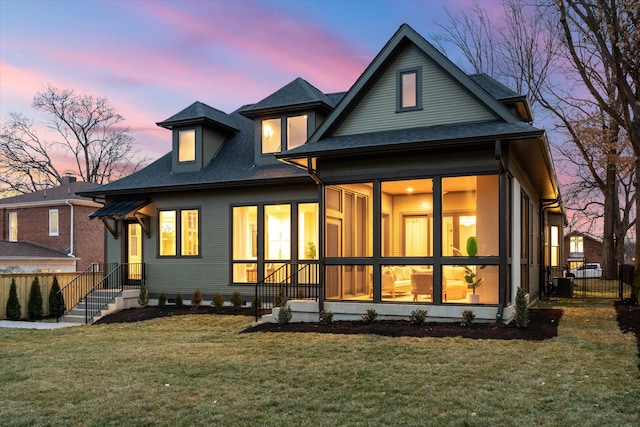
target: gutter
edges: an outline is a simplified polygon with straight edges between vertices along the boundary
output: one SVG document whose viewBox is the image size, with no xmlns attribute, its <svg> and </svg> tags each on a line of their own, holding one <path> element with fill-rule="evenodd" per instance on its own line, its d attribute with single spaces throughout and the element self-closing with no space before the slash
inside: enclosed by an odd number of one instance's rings
<svg viewBox="0 0 640 427">
<path fill-rule="evenodd" d="M 69 199 L 68 199 L 64 201 L 66 202 L 64 203 L 70 206 L 70 248 L 68 256 L 70 257 L 74 257 L 75 259 L 74 250 L 74 209 L 73 200 Z"/>
</svg>

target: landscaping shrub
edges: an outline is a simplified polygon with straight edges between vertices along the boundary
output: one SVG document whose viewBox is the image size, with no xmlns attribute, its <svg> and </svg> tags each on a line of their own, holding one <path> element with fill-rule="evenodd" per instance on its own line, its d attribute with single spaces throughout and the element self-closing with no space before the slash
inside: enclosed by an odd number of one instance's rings
<svg viewBox="0 0 640 427">
<path fill-rule="evenodd" d="M 418 326 L 422 326 L 426 322 L 427 314 L 428 314 L 427 310 L 419 309 L 415 309 L 417 310 L 412 311 L 409 318 L 410 324 Z"/>
<path fill-rule="evenodd" d="M 320 313 L 320 321 L 324 324 L 329 324 L 333 323 L 333 314 L 331 311 L 323 310 Z"/>
<path fill-rule="evenodd" d="M 230 301 L 234 308 L 239 308 L 243 305 L 243 301 L 241 293 L 239 291 L 235 291 L 232 295 Z"/>
<path fill-rule="evenodd" d="M 41 318 L 43 315 L 43 305 L 42 294 L 40 286 L 38 277 L 36 276 L 32 282 L 30 290 L 30 294 L 28 302 L 28 318 L 33 319 Z"/>
<path fill-rule="evenodd" d="M 515 316 L 516 326 L 519 328 L 527 328 L 529 321 L 529 309 L 527 305 L 526 296 L 526 291 L 522 288 L 519 287 L 517 291 L 515 302 L 516 307 Z"/>
<path fill-rule="evenodd" d="M 166 296 L 164 292 L 161 292 L 159 295 L 158 300 L 158 304 L 159 308 L 165 308 L 167 300 Z"/>
<path fill-rule="evenodd" d="M 255 310 L 256 309 L 261 309 L 263 304 L 262 302 L 262 298 L 260 297 L 253 297 L 251 303 L 251 308 Z"/>
<path fill-rule="evenodd" d="M 200 289 L 198 288 L 193 294 L 191 300 L 191 304 L 192 308 L 196 308 L 200 307 L 201 304 L 203 299 Z"/>
<path fill-rule="evenodd" d="M 368 324 L 377 322 L 378 318 L 378 314 L 376 310 L 374 309 L 368 309 L 365 313 L 361 315 L 362 322 L 366 323 Z"/>
<path fill-rule="evenodd" d="M 54 276 L 51 289 L 49 295 L 49 315 L 52 317 L 59 318 L 65 314 L 66 308 L 63 295 L 60 291 L 59 283 L 56 276 Z"/>
<path fill-rule="evenodd" d="M 285 304 L 281 306 L 279 311 L 278 314 L 277 321 L 279 325 L 282 325 L 287 324 L 291 321 L 292 317 L 292 311 L 288 303 L 285 303 Z"/>
<path fill-rule="evenodd" d="M 17 292 L 17 288 L 14 277 L 12 279 L 9 292 L 9 296 L 6 305 L 6 315 L 7 319 L 12 320 L 19 320 L 21 316 L 21 306 L 18 299 Z"/>
<path fill-rule="evenodd" d="M 176 295 L 175 302 L 175 306 L 179 308 L 183 307 L 184 305 L 183 299 L 181 294 L 179 291 Z"/>
<path fill-rule="evenodd" d="M 144 280 L 142 280 L 139 295 L 138 302 L 141 308 L 142 307 L 147 307 L 148 305 L 149 299 L 148 292 L 148 288 L 147 288 Z"/>
<path fill-rule="evenodd" d="M 473 322 L 475 319 L 475 315 L 472 310 L 464 310 L 462 314 L 461 326 L 465 327 L 469 327 L 472 326 Z"/>
<path fill-rule="evenodd" d="M 220 293 L 214 293 L 213 296 L 212 304 L 216 309 L 221 310 L 224 305 L 224 296 Z"/>
</svg>

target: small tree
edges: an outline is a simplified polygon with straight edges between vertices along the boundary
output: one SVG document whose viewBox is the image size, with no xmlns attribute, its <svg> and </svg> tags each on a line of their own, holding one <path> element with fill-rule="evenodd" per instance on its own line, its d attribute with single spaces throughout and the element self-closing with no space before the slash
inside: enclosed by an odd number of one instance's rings
<svg viewBox="0 0 640 427">
<path fill-rule="evenodd" d="M 147 307 L 149 302 L 148 289 L 146 286 L 144 279 L 143 281 L 142 279 L 141 283 L 138 301 L 140 307 Z"/>
<path fill-rule="evenodd" d="M 193 293 L 191 300 L 191 304 L 192 308 L 196 308 L 200 307 L 201 304 L 203 299 L 202 294 L 199 288 Z"/>
<path fill-rule="evenodd" d="M 184 305 L 182 296 L 180 292 L 179 291 L 176 295 L 175 302 L 175 306 L 179 308 L 183 307 L 183 305 Z"/>
<path fill-rule="evenodd" d="M 232 295 L 230 301 L 232 304 L 234 308 L 239 308 L 242 306 L 243 302 L 242 296 L 240 292 L 239 291 L 235 291 Z"/>
<path fill-rule="evenodd" d="M 14 277 L 12 280 L 10 287 L 9 296 L 6 305 L 6 313 L 7 319 L 12 320 L 19 320 L 21 316 L 21 306 L 18 299 L 17 288 Z"/>
<path fill-rule="evenodd" d="M 462 313 L 461 326 L 466 327 L 471 327 L 476 317 L 472 310 L 464 310 Z"/>
<path fill-rule="evenodd" d="M 165 293 L 163 292 L 162 291 L 159 295 L 158 300 L 158 305 L 160 309 L 165 308 L 167 299 Z"/>
<path fill-rule="evenodd" d="M 56 276 L 54 276 L 51 289 L 49 295 L 49 315 L 52 317 L 59 318 L 65 314 L 66 308 L 63 295 L 60 291 L 59 283 Z"/>
<path fill-rule="evenodd" d="M 43 305 L 42 294 L 40 286 L 38 277 L 36 276 L 32 282 L 30 290 L 30 294 L 28 302 L 28 318 L 35 319 L 43 317 Z"/>
<path fill-rule="evenodd" d="M 526 328 L 529 322 L 529 309 L 527 305 L 526 296 L 526 291 L 522 288 L 518 288 L 515 301 L 516 308 L 515 317 L 516 324 L 518 328 Z"/>
<path fill-rule="evenodd" d="M 224 296 L 220 293 L 213 293 L 212 305 L 218 310 L 222 309 L 224 305 Z"/>
</svg>

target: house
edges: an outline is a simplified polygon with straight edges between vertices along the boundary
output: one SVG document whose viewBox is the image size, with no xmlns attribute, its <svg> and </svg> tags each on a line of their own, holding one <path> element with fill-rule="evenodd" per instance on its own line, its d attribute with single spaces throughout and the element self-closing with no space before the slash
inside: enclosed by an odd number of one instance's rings
<svg viewBox="0 0 640 427">
<path fill-rule="evenodd" d="M 576 268 L 585 263 L 598 263 L 603 265 L 603 241 L 595 236 L 585 233 L 577 231 L 573 231 L 564 236 L 564 242 L 565 264 L 571 269 Z"/>
<path fill-rule="evenodd" d="M 290 302 L 294 320 L 317 320 L 320 310 L 332 311 L 335 319 L 355 319 L 372 307 L 383 318 L 407 318 L 416 307 L 428 308 L 429 319 L 459 319 L 463 310 L 472 309 L 479 320 L 500 321 L 512 318 L 517 287 L 524 287 L 532 302 L 539 296 L 545 267 L 561 261 L 563 216 L 559 191 L 545 132 L 531 125 L 533 118 L 526 99 L 484 74 L 466 75 L 407 24 L 402 25 L 346 93 L 324 93 L 300 77 L 260 101 L 228 114 L 198 101 L 157 125 L 172 131 L 172 151 L 135 174 L 82 194 L 107 198 L 105 207 L 91 214 L 108 225 L 106 262 L 144 262 L 147 285 L 152 298 L 163 292 L 170 299 L 179 291 L 186 298 L 198 288 L 206 295 L 239 292 L 248 300 L 269 283 L 288 285 L 287 278 L 296 275 L 296 283 L 305 285 Z"/>
<path fill-rule="evenodd" d="M 59 186 L 31 193 L 0 199 L 0 227 L 2 231 L 0 238 L 0 272 L 13 273 L 28 272 L 72 272 L 84 270 L 93 263 L 101 263 L 104 258 L 104 229 L 89 221 L 89 214 L 103 205 L 87 197 L 79 196 L 76 192 L 96 187 L 94 183 L 78 182 L 75 177 L 63 176 Z"/>
</svg>

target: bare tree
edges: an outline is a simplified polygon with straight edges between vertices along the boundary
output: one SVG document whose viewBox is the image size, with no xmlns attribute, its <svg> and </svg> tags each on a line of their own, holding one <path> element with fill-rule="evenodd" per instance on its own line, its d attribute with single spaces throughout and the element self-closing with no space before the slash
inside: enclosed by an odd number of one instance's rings
<svg viewBox="0 0 640 427">
<path fill-rule="evenodd" d="M 19 113 L 10 113 L 8 119 L 0 128 L 0 188 L 16 193 L 28 193 L 57 185 L 62 175 L 71 174 L 79 176 L 81 180 L 98 184 L 104 184 L 136 171 L 146 160 L 134 146 L 134 140 L 127 127 L 121 126 L 124 119 L 109 103 L 107 99 L 79 94 L 72 90 L 48 86 L 33 97 L 32 107 L 46 114 L 45 126 L 51 131 L 48 138 L 41 137 L 32 120 Z"/>
<path fill-rule="evenodd" d="M 555 0 L 555 9 L 570 59 L 585 86 L 603 111 L 622 128 L 626 131 L 634 153 L 636 177 L 640 171 L 640 101 L 640 28 L 640 3 L 636 0 Z M 636 300 L 640 287 L 640 241 L 636 240 L 635 258 L 636 276 L 633 296 Z M 611 92 L 603 89 L 608 89 L 608 81 L 603 81 L 602 76 L 609 77 L 615 91 L 615 103 L 611 102 Z M 640 205 L 636 200 L 635 218 L 640 218 Z M 636 236 L 640 235 L 640 221 L 635 221 Z M 640 192 L 640 183 L 636 178 L 635 193 Z"/>
</svg>

